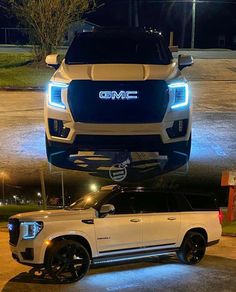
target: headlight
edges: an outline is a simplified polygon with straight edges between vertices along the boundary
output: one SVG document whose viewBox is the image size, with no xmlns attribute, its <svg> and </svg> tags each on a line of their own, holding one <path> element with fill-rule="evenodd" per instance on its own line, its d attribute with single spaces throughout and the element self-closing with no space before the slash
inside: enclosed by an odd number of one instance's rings
<svg viewBox="0 0 236 292">
<path fill-rule="evenodd" d="M 49 105 L 60 108 L 65 109 L 66 107 L 62 100 L 62 93 L 64 89 L 68 88 L 68 84 L 58 83 L 51 82 L 53 83 L 49 83 L 48 92 L 48 101 Z"/>
<path fill-rule="evenodd" d="M 34 239 L 39 233 L 43 228 L 43 222 L 23 222 L 21 223 L 23 234 L 23 239 Z"/>
<path fill-rule="evenodd" d="M 171 102 L 172 102 L 171 109 L 174 109 L 184 107 L 188 105 L 189 101 L 189 91 L 188 84 L 183 82 L 181 83 L 173 83 L 168 85 L 169 89 L 169 94 Z"/>
</svg>

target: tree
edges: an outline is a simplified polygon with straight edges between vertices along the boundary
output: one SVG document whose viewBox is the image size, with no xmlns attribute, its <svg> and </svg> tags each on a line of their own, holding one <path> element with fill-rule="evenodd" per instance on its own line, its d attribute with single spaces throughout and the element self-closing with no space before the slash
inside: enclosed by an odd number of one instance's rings
<svg viewBox="0 0 236 292">
<path fill-rule="evenodd" d="M 95 2 L 88 0 L 9 0 L 14 13 L 15 13 L 20 22 L 24 24 L 29 30 L 29 35 L 31 43 L 34 45 L 37 61 L 41 61 L 47 55 L 53 52 L 60 44 L 71 24 L 75 21 L 80 19 L 85 12 L 95 7 Z"/>
</svg>

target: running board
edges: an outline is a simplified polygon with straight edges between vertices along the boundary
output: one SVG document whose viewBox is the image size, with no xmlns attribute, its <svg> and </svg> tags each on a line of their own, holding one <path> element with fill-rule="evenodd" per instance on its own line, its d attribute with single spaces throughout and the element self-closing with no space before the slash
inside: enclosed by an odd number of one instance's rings
<svg viewBox="0 0 236 292">
<path fill-rule="evenodd" d="M 167 249 L 162 249 L 149 251 L 145 251 L 132 253 L 128 253 L 110 256 L 106 256 L 98 257 L 92 259 L 91 264 L 97 265 L 102 264 L 107 264 L 117 262 L 124 262 L 128 261 L 141 259 L 148 258 L 164 254 L 167 254 L 175 252 L 179 250 L 179 248 L 171 248 Z"/>
</svg>

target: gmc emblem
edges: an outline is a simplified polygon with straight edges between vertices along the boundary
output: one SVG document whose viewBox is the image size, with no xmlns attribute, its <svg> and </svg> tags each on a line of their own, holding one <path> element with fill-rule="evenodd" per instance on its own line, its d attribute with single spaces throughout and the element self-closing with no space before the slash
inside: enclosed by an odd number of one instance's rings
<svg viewBox="0 0 236 292">
<path fill-rule="evenodd" d="M 100 91 L 99 94 L 99 98 L 101 99 L 110 100 L 125 100 L 138 99 L 138 91 L 118 91 L 120 92 L 114 91 Z"/>
</svg>

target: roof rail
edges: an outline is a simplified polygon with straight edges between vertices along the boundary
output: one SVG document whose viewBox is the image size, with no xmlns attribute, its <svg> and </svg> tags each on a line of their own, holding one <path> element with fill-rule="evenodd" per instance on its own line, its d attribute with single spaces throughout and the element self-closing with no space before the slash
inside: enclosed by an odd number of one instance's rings
<svg viewBox="0 0 236 292">
<path fill-rule="evenodd" d="M 105 191 L 103 190 L 108 190 L 112 191 L 118 189 L 119 187 L 119 185 L 109 185 L 101 187 L 102 188 L 99 190 Z"/>
</svg>

